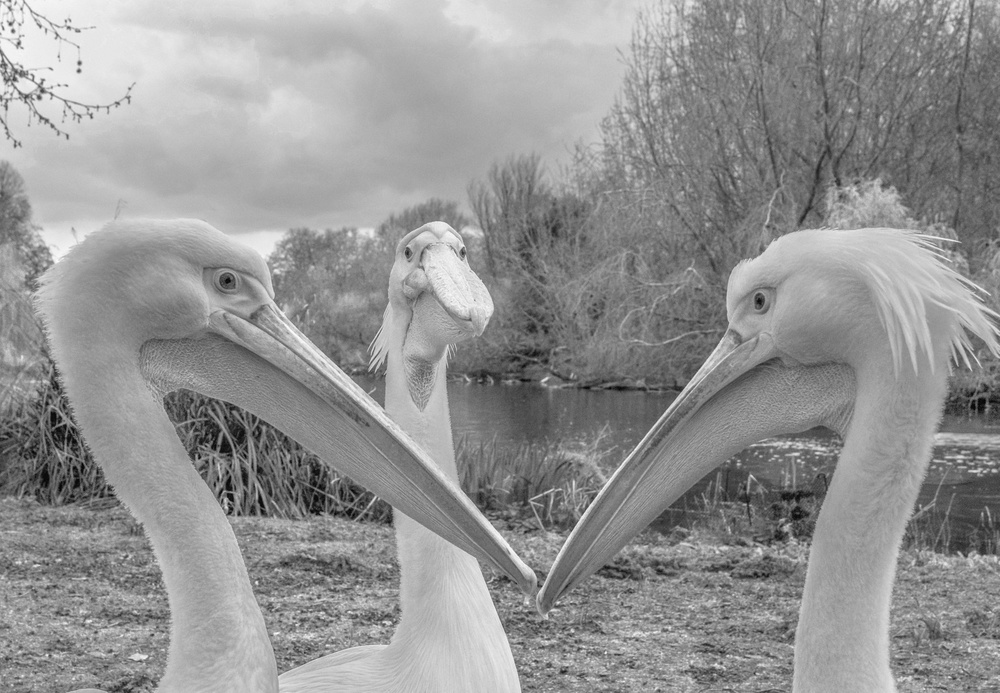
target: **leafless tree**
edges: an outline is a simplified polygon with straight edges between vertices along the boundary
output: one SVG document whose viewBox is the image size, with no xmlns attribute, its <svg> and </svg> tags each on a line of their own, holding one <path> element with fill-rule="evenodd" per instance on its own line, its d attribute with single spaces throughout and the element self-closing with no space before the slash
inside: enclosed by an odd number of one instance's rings
<svg viewBox="0 0 1000 693">
<path fill-rule="evenodd" d="M 0 0 L 0 75 L 4 88 L 0 96 L 0 125 L 6 138 L 16 147 L 22 144 L 11 128 L 11 116 L 19 108 L 26 109 L 28 125 L 37 123 L 46 127 L 58 136 L 70 138 L 62 125 L 68 120 L 78 122 L 130 102 L 134 84 L 128 86 L 122 96 L 108 103 L 85 103 L 66 96 L 67 83 L 49 81 L 50 67 L 33 67 L 25 65 L 18 54 L 28 43 L 42 39 L 54 41 L 57 47 L 57 60 L 63 61 L 63 50 L 75 55 L 76 72 L 80 73 L 83 68 L 80 46 L 73 40 L 74 36 L 89 28 L 76 25 L 72 19 L 53 20 L 36 10 L 25 0 Z"/>
<path fill-rule="evenodd" d="M 600 159 L 611 185 L 657 196 L 675 245 L 693 249 L 700 265 L 723 276 L 737 259 L 753 254 L 772 237 L 799 227 L 822 224 L 826 188 L 879 178 L 898 189 L 916 215 L 952 223 L 963 240 L 981 239 L 997 233 L 998 132 L 998 8 L 971 0 L 766 0 L 762 2 L 665 0 L 639 15 L 626 61 L 626 77 L 617 103 L 602 124 L 604 146 Z"/>
</svg>

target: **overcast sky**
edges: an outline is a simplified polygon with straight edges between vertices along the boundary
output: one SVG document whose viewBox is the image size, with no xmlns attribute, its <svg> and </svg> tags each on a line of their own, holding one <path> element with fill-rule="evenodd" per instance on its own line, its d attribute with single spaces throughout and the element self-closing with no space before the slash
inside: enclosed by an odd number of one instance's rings
<svg viewBox="0 0 1000 693">
<path fill-rule="evenodd" d="M 83 74 L 64 73 L 75 99 L 104 102 L 116 99 L 135 81 L 132 104 L 80 124 L 67 123 L 68 142 L 39 126 L 25 127 L 23 112 L 10 112 L 10 125 L 25 145 L 16 150 L 0 142 L 0 158 L 9 159 L 25 179 L 36 222 L 60 255 L 72 243 L 71 228 L 84 235 L 115 216 L 199 217 L 267 252 L 277 237 L 289 227 L 373 226 L 394 213 L 435 196 L 465 204 L 467 183 L 485 175 L 491 163 L 513 154 L 539 153 L 550 169 L 557 171 L 576 142 L 591 143 L 621 84 L 622 62 L 640 0 L 252 0 L 75 0 L 69 7 L 75 23 L 95 27 L 76 38 L 82 46 Z M 54 43 L 32 33 L 28 64 L 53 64 Z M 35 0 L 35 9 L 60 18 L 68 6 L 57 0 Z M 74 68 L 76 54 L 63 50 L 64 68 Z"/>
</svg>

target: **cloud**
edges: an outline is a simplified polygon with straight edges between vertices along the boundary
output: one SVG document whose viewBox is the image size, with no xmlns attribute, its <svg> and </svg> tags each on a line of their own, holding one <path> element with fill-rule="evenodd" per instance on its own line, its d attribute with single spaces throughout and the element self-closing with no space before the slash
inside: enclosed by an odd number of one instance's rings
<svg viewBox="0 0 1000 693">
<path fill-rule="evenodd" d="M 98 11 L 93 21 L 102 41 L 85 43 L 87 95 L 113 93 L 135 79 L 134 103 L 71 128 L 69 143 L 35 131 L 11 160 L 24 176 L 41 224 L 109 218 L 120 199 L 127 201 L 127 213 L 137 216 L 200 216 L 229 231 L 296 227 L 369 226 L 408 206 L 435 196 L 464 203 L 467 184 L 485 173 L 492 162 L 517 153 L 538 152 L 551 165 L 564 160 L 576 140 L 596 138 L 596 126 L 617 92 L 622 70 L 616 51 L 626 43 L 634 3 L 591 0 L 447 2 L 434 0 L 344 4 L 205 0 L 197 4 L 119 1 Z"/>
</svg>

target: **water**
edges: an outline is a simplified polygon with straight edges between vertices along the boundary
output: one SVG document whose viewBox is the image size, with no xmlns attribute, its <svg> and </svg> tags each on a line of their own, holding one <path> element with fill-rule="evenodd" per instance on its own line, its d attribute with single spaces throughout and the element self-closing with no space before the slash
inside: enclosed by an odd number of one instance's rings
<svg viewBox="0 0 1000 693">
<path fill-rule="evenodd" d="M 454 438 L 465 436 L 475 442 L 494 439 L 513 444 L 551 440 L 591 440 L 604 428 L 606 433 L 602 443 L 610 471 L 625 457 L 672 401 L 674 394 L 607 390 L 548 389 L 530 384 L 487 384 L 452 382 L 448 388 Z M 996 524 L 1000 515 L 1000 420 L 947 416 L 935 440 L 933 458 L 917 503 L 917 509 L 934 503 L 936 512 L 949 515 L 956 535 L 980 523 L 980 515 L 990 513 Z M 785 436 L 753 445 L 710 473 L 686 495 L 688 499 L 704 490 L 710 482 L 722 479 L 731 497 L 750 474 L 767 487 L 778 488 L 791 485 L 808 488 L 819 474 L 832 475 L 840 448 L 840 438 L 826 429 L 817 429 L 801 434 Z M 362 377 L 357 380 L 381 402 L 384 396 L 382 381 Z"/>
</svg>

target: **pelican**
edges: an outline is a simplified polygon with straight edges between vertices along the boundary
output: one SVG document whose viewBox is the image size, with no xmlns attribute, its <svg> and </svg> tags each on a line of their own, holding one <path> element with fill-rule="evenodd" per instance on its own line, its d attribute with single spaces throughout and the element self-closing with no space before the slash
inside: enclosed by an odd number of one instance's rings
<svg viewBox="0 0 1000 693">
<path fill-rule="evenodd" d="M 898 550 L 930 459 L 933 436 L 941 417 L 951 359 L 969 366 L 970 333 L 983 340 L 993 354 L 999 353 L 996 314 L 981 303 L 976 287 L 945 264 L 932 237 L 890 228 L 848 231 L 816 230 L 795 232 L 775 240 L 758 258 L 739 264 L 730 275 L 727 297 L 729 329 L 693 379 L 617 470 L 564 544 L 538 596 L 538 609 L 545 614 L 560 596 L 599 567 L 700 476 L 745 446 L 768 436 L 826 425 L 842 434 L 845 443 L 815 529 L 796 634 L 793 690 L 797 692 L 895 691 L 889 664 L 889 610 Z"/>
<path fill-rule="evenodd" d="M 334 691 L 399 692 L 403 691 L 501 693 L 521 691 L 509 643 L 476 560 L 444 541 L 398 510 L 394 515 L 400 568 L 401 621 L 388 646 L 361 646 L 326 656 L 280 676 L 282 693 L 328 693 Z M 482 334 L 494 308 L 489 293 L 468 265 L 466 248 L 459 234 L 444 222 L 432 222 L 406 234 L 398 244 L 389 283 L 389 301 L 381 328 L 372 344 L 372 366 L 386 365 L 386 412 L 428 452 L 449 479 L 458 482 L 446 388 L 447 352 L 453 345 Z"/>
<path fill-rule="evenodd" d="M 459 545 L 502 570 L 530 592 L 534 577 L 468 499 L 365 393 L 315 347 L 276 309 L 268 270 L 261 257 L 203 222 L 191 220 L 114 222 L 77 245 L 43 277 L 36 304 L 46 324 L 52 353 L 84 438 L 122 502 L 144 526 L 160 566 L 168 595 L 172 622 L 167 664 L 158 691 L 277 692 L 277 664 L 233 531 L 217 502 L 192 466 L 162 406 L 161 395 L 180 386 L 227 400 L 268 419 L 332 464 Z"/>
</svg>

